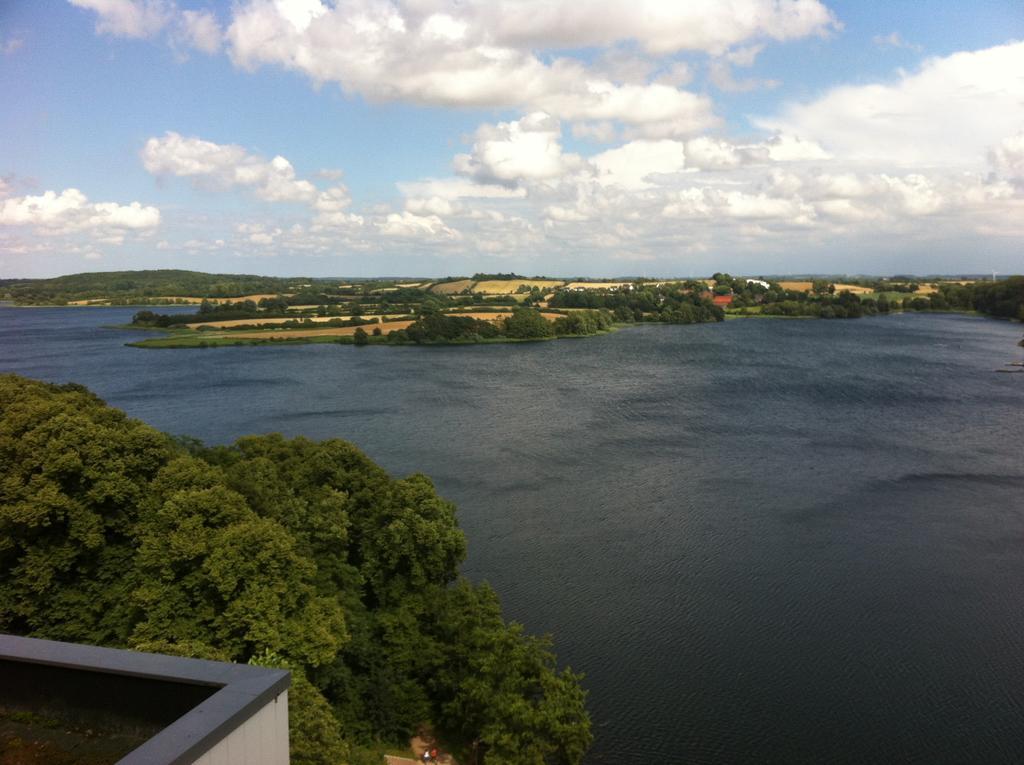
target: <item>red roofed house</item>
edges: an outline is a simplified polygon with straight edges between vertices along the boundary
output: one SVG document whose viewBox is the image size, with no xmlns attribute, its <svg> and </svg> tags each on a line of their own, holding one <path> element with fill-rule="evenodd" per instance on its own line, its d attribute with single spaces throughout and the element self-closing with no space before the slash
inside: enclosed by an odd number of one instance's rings
<svg viewBox="0 0 1024 765">
<path fill-rule="evenodd" d="M 728 306 L 732 303 L 733 299 L 733 295 L 715 295 L 712 299 L 713 305 L 724 307 Z"/>
</svg>

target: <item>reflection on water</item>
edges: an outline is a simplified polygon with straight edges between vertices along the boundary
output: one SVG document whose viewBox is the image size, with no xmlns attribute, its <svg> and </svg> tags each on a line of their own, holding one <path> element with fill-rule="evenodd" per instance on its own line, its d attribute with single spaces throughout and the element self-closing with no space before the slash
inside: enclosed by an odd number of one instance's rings
<svg viewBox="0 0 1024 765">
<path fill-rule="evenodd" d="M 57 381 L 74 380 L 158 428 L 220 442 L 263 431 L 352 440 L 395 474 L 424 471 L 457 506 L 471 546 L 466 572 L 497 587 L 509 615 L 536 632 L 554 632 L 559 658 L 586 673 L 597 738 L 589 763 L 708 762 L 1018 762 L 1024 759 L 1024 498 L 1024 376 L 993 374 L 994 369 L 1021 357 L 1020 326 L 961 316 L 909 315 L 847 321 L 743 321 L 688 327 L 641 326 L 600 338 L 528 345 L 439 348 L 358 348 L 347 346 L 142 351 L 120 345 L 133 335 L 98 328 L 127 319 L 132 310 L 12 309 L 0 309 L 0 369 Z"/>
</svg>

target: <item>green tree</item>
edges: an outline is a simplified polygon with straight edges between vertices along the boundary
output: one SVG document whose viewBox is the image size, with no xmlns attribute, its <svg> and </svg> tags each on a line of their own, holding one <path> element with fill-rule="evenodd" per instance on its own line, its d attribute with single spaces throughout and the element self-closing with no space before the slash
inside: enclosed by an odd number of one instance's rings
<svg viewBox="0 0 1024 765">
<path fill-rule="evenodd" d="M 512 311 L 512 315 L 505 319 L 504 333 L 509 337 L 519 339 L 537 339 L 553 336 L 553 329 L 551 325 L 538 310 L 526 307 L 518 307 Z"/>
<path fill-rule="evenodd" d="M 439 703 L 435 720 L 449 739 L 463 742 L 462 762 L 514 763 L 518 765 L 577 765 L 591 742 L 590 722 L 584 707 L 585 695 L 579 684 L 581 677 L 568 670 L 558 672 L 548 640 L 526 636 L 519 624 L 505 625 L 495 593 L 486 586 L 476 587 L 464 582 L 448 591 L 442 617 L 434 623 L 434 634 L 445 654 L 445 662 L 432 679 Z"/>
<path fill-rule="evenodd" d="M 132 567 L 138 511 L 148 494 L 148 484 L 174 452 L 174 444 L 164 435 L 108 406 L 79 385 L 55 386 L 3 374 L 0 378 L 0 549 L 0 631 L 103 644 L 124 642 L 130 629 L 129 586 L 124 573 Z"/>
<path fill-rule="evenodd" d="M 519 626 L 504 624 L 494 592 L 457 581 L 466 546 L 451 504 L 440 498 L 424 475 L 395 480 L 352 445 L 339 440 L 316 442 L 273 435 L 246 437 L 229 446 L 207 448 L 194 439 L 172 439 L 114 410 L 80 386 L 57 386 L 0 375 L 0 629 L 15 633 L 237 661 L 272 661 L 292 669 L 291 730 L 293 761 L 307 765 L 335 765 L 346 757 L 346 736 L 365 742 L 402 739 L 424 723 L 435 723 L 453 747 L 480 762 L 575 765 L 591 741 L 580 677 L 557 669 L 548 641 L 527 637 Z"/>
</svg>

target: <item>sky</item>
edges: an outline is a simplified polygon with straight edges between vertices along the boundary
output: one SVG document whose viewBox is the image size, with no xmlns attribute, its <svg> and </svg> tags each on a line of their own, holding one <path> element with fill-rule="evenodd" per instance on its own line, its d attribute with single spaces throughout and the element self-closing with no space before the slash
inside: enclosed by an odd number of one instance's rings
<svg viewBox="0 0 1024 765">
<path fill-rule="evenodd" d="M 437 276 L 497 271 L 550 276 L 700 276 L 721 270 L 745 274 L 1024 273 L 1024 3 L 1020 0 L 476 0 L 0 0 L 0 278 L 146 268 L 183 268 L 215 272 L 323 276 Z"/>
</svg>

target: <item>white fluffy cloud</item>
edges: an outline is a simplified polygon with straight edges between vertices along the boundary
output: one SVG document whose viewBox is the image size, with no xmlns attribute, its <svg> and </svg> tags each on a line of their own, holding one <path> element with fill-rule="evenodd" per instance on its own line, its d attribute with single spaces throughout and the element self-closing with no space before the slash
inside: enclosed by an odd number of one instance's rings
<svg viewBox="0 0 1024 765">
<path fill-rule="evenodd" d="M 714 188 L 700 188 L 694 187 L 679 192 L 676 197 L 667 204 L 662 213 L 665 217 L 688 218 L 716 218 L 724 217 L 738 219 L 773 220 L 780 221 L 788 225 L 806 225 L 814 215 L 813 209 L 799 198 L 780 198 L 761 193 L 753 193 L 737 190 L 722 190 Z"/>
<path fill-rule="evenodd" d="M 235 232 L 233 241 L 270 252 L 402 249 L 509 256 L 519 253 L 592 251 L 629 259 L 663 258 L 662 253 L 755 251 L 766 242 L 789 242 L 804 251 L 831 236 L 888 236 L 896 242 L 948 235 L 1021 236 L 1024 201 L 1024 42 L 927 59 L 912 71 L 899 71 L 886 81 L 837 87 L 749 121 L 760 133 L 739 138 L 718 117 L 708 96 L 685 89 L 697 74 L 703 89 L 741 91 L 773 84 L 747 71 L 768 43 L 828 33 L 839 25 L 820 0 L 518 0 L 239 0 L 217 17 L 209 11 L 182 10 L 171 0 L 71 0 L 97 12 L 100 32 L 131 37 L 158 37 L 211 53 L 223 48 L 237 66 L 251 70 L 264 66 L 287 69 L 370 101 L 397 101 L 432 106 L 506 109 L 524 115 L 510 120 L 506 111 L 476 131 L 453 163 L 453 178 L 426 178 L 397 184 L 401 200 L 362 211 L 339 180 L 318 173 L 306 179 L 283 157 L 263 158 L 243 147 L 169 133 L 146 141 L 142 161 L 153 174 L 186 178 L 202 188 L 244 190 L 262 200 L 302 205 L 274 209 L 258 227 Z M 909 46 L 896 34 L 875 40 L 878 46 Z M 563 146 L 566 134 L 587 141 L 583 149 Z M 704 53 L 677 61 L 679 52 Z"/>
<path fill-rule="evenodd" d="M 647 188 L 652 185 L 650 176 L 657 174 L 669 174 L 682 170 L 686 163 L 686 154 L 682 142 L 666 139 L 659 140 L 636 140 L 594 156 L 591 161 L 596 171 L 596 181 L 603 186 L 613 185 L 628 190 Z"/>
<path fill-rule="evenodd" d="M 1019 184 L 1024 184 L 1024 131 L 1014 136 L 1008 137 L 999 142 L 989 153 L 989 161 L 998 175 Z"/>
<path fill-rule="evenodd" d="M 561 125 L 545 113 L 534 113 L 514 121 L 481 126 L 476 133 L 471 153 L 456 155 L 454 162 L 456 172 L 482 184 L 501 184 L 511 187 L 537 182 L 571 178 L 575 174 L 594 177 L 600 185 L 635 190 L 651 187 L 653 176 L 674 174 L 684 170 L 721 170 L 756 164 L 824 159 L 830 156 L 816 144 L 793 136 L 779 135 L 758 143 L 739 143 L 703 136 L 687 140 L 642 138 L 633 140 L 585 159 L 576 154 L 564 154 L 561 145 Z M 407 196 L 430 197 L 438 194 L 411 194 Z"/>
<path fill-rule="evenodd" d="M 78 189 L 70 188 L 61 192 L 47 191 L 40 195 L 6 198 L 0 204 L 0 225 L 15 226 L 32 226 L 42 233 L 64 233 L 89 230 L 115 238 L 122 237 L 124 230 L 142 230 L 154 228 L 160 224 L 160 213 L 158 209 L 135 202 L 125 205 L 112 202 L 93 203 Z"/>
<path fill-rule="evenodd" d="M 719 124 L 708 97 L 680 89 L 693 74 L 685 63 L 666 62 L 666 70 L 645 56 L 666 56 L 685 50 L 709 53 L 742 66 L 769 40 L 781 41 L 827 33 L 839 24 L 820 0 L 693 0 L 684 4 L 656 0 L 521 0 L 513 3 L 482 0 L 356 0 L 332 3 L 315 0 L 246 0 L 233 7 L 226 33 L 212 12 L 180 9 L 173 0 L 70 0 L 98 14 L 97 30 L 124 37 L 152 37 L 166 30 L 172 43 L 214 53 L 226 39 L 229 55 L 238 66 L 251 70 L 266 63 L 302 72 L 317 83 L 334 82 L 350 93 L 381 101 L 396 100 L 440 106 L 503 107 L 543 111 L 559 119 L 601 123 L 616 121 L 628 126 L 630 136 L 654 138 L 692 135 Z M 570 56 L 542 56 L 540 50 L 568 50 L 620 44 L 638 47 L 644 56 L 612 51 L 590 63 Z"/>
<path fill-rule="evenodd" d="M 335 181 L 335 185 L 321 189 L 308 180 L 299 178 L 290 162 L 281 155 L 268 160 L 234 144 L 220 144 L 195 137 L 184 137 L 170 130 L 164 136 L 149 138 L 140 153 L 144 168 L 154 175 L 190 178 L 197 186 L 213 190 L 247 189 L 260 199 L 270 202 L 300 203 L 308 206 L 314 213 L 312 224 L 316 230 L 353 230 L 364 226 L 364 217 L 347 211 L 352 201 L 347 186 L 337 182 L 342 174 L 336 170 L 325 175 Z M 278 242 L 276 236 L 262 228 L 249 234 L 248 242 L 265 245 Z"/>
<path fill-rule="evenodd" d="M 495 42 L 512 47 L 531 48 L 543 47 L 572 48 L 609 45 L 621 41 L 634 41 L 649 53 L 663 54 L 686 50 L 718 53 L 751 39 L 766 38 L 784 40 L 824 33 L 838 25 L 831 12 L 817 0 L 691 0 L 687 2 L 665 2 L 661 0 L 521 0 L 517 2 L 478 0 L 456 3 L 449 0 L 422 0 L 405 6 L 415 8 L 422 14 L 459 14 L 469 29 L 487 30 Z"/>
<path fill-rule="evenodd" d="M 418 215 L 406 210 L 405 212 L 388 214 L 378 226 L 379 232 L 384 236 L 423 239 L 461 239 L 461 233 L 447 226 L 441 218 L 436 215 Z"/>
<path fill-rule="evenodd" d="M 901 74 L 895 83 L 836 87 L 810 103 L 788 105 L 778 117 L 761 118 L 756 122 L 762 127 L 802 136 L 818 143 L 829 152 L 844 159 L 884 162 L 899 166 L 976 166 L 994 144 L 1021 129 L 1024 119 L 1024 41 L 972 52 L 960 52 L 944 57 L 927 59 L 917 72 Z"/>
<path fill-rule="evenodd" d="M 218 22 L 214 15 L 207 11 L 186 10 L 181 12 L 177 22 L 176 38 L 183 41 L 187 45 L 208 54 L 215 54 L 220 48 L 223 34 Z"/>
<path fill-rule="evenodd" d="M 75 6 L 95 12 L 97 16 L 96 28 L 98 32 L 121 37 L 142 38 L 150 37 L 160 32 L 172 19 L 176 9 L 173 4 L 164 0 L 68 0 Z"/>
<path fill-rule="evenodd" d="M 633 40 L 649 52 L 662 54 L 678 50 L 725 51 L 729 46 L 755 38 L 785 39 L 826 32 L 834 23 L 829 11 L 816 0 L 739 0 L 726 4 L 708 1 L 689 4 L 637 3 L 533 2 L 520 3 L 363 0 L 331 6 L 312 1 L 252 0 L 236 8 L 227 33 L 230 54 L 237 65 L 251 70 L 266 63 L 300 71 L 318 83 L 336 82 L 346 91 L 377 100 L 398 100 L 442 106 L 513 107 L 543 111 L 559 119 L 590 121 L 620 120 L 638 135 L 653 137 L 688 135 L 718 124 L 709 98 L 679 89 L 669 76 L 648 83 L 644 75 L 653 68 L 640 59 L 603 61 L 591 66 L 571 57 L 543 60 L 533 51 L 545 47 L 561 49 Z"/>
<path fill-rule="evenodd" d="M 452 0 L 360 0 L 334 4 L 317 0 L 249 0 L 234 13 L 241 22 L 240 47 L 248 43 L 247 34 L 277 35 L 276 23 L 280 18 L 301 34 L 326 17 L 372 27 L 375 20 L 384 17 L 396 31 L 408 31 L 423 39 L 454 43 L 464 41 L 516 49 L 556 48 L 565 49 L 610 45 L 625 41 L 636 42 L 646 53 L 665 54 L 683 51 L 699 51 L 720 54 L 730 48 L 758 38 L 782 41 L 813 35 L 823 35 L 840 26 L 831 12 L 818 0 L 692 0 L 686 3 L 666 3 L 659 0 L 474 0 L 459 2 Z M 181 13 L 174 0 L 69 0 L 72 4 L 96 12 L 99 32 L 128 37 L 153 37 Z"/>
<path fill-rule="evenodd" d="M 168 38 L 175 48 L 183 46 L 197 49 L 208 54 L 216 53 L 220 49 L 223 33 L 214 14 L 205 10 L 181 10 L 173 0 L 68 0 L 75 6 L 92 11 L 97 15 L 96 29 L 98 33 L 127 38 L 151 38 L 167 32 Z"/>
<path fill-rule="evenodd" d="M 454 162 L 456 171 L 480 182 L 513 185 L 525 180 L 532 181 L 559 177 L 581 162 L 579 156 L 563 154 L 560 141 L 561 127 L 557 120 L 542 112 L 536 112 L 514 121 L 482 126 L 477 132 L 471 153 L 457 155 Z"/>
<path fill-rule="evenodd" d="M 462 199 L 520 199 L 526 196 L 526 189 L 492 185 L 484 185 L 478 184 L 467 178 L 431 178 L 418 181 L 397 183 L 398 190 L 407 198 L 437 198 L 450 201 Z"/>
<path fill-rule="evenodd" d="M 473 157 L 462 157 L 462 164 L 476 171 L 463 180 L 402 184 L 408 212 L 441 217 L 462 234 L 451 246 L 505 254 L 533 248 L 603 251 L 609 255 L 626 252 L 632 258 L 664 258 L 663 252 L 704 252 L 722 248 L 749 253 L 766 246 L 807 248 L 809 241 L 819 245 L 830 237 L 874 237 L 883 233 L 917 240 L 970 233 L 1003 237 L 1019 235 L 1021 226 L 1012 222 L 1024 215 L 1024 194 L 1012 185 L 1024 157 L 1024 137 L 1007 138 L 993 147 L 989 157 L 994 172 L 988 175 L 980 160 L 971 172 L 958 167 L 901 169 L 885 164 L 875 165 L 830 154 L 812 140 L 782 133 L 763 140 L 740 142 L 707 135 L 689 139 L 636 139 L 576 161 L 556 172 L 560 133 L 540 118 L 530 122 L 546 136 L 526 153 L 529 163 L 514 152 L 522 121 L 483 127 L 478 133 Z M 452 203 L 475 195 L 473 180 L 478 190 L 521 191 L 521 197 L 499 197 L 470 205 Z M 505 178 L 515 178 L 515 188 L 491 185 L 499 167 L 512 156 Z M 496 141 L 497 150 L 490 154 L 487 141 Z"/>
<path fill-rule="evenodd" d="M 921 46 L 906 41 L 899 32 L 894 31 L 887 35 L 877 35 L 872 38 L 872 42 L 878 47 L 883 49 L 888 48 L 902 48 L 918 52 L 922 50 Z"/>
<path fill-rule="evenodd" d="M 170 130 L 164 136 L 149 138 L 141 151 L 141 156 L 145 169 L 154 175 L 170 175 L 189 178 L 213 188 L 245 187 L 251 189 L 258 198 L 274 202 L 301 202 L 313 204 L 336 205 L 345 194 L 340 189 L 324 193 L 329 195 L 321 201 L 321 192 L 309 181 L 297 178 L 293 166 L 281 155 L 268 161 L 250 153 L 240 146 L 231 144 L 219 144 L 194 137 L 184 137 Z"/>
</svg>

